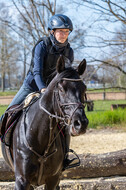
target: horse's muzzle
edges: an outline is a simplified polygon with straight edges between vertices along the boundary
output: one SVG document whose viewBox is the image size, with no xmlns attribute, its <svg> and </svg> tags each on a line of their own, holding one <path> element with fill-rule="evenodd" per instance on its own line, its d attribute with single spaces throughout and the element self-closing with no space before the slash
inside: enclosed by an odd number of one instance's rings
<svg viewBox="0 0 126 190">
<path fill-rule="evenodd" d="M 77 116 L 73 117 L 70 130 L 72 136 L 76 136 L 82 134 L 84 134 L 85 133 L 89 122 L 86 116 L 82 117 L 75 117 Z"/>
</svg>

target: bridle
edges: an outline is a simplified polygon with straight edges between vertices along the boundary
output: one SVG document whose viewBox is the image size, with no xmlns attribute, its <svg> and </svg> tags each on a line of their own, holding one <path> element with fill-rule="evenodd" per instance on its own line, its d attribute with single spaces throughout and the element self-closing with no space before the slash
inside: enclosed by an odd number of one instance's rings
<svg viewBox="0 0 126 190">
<path fill-rule="evenodd" d="M 52 114 L 45 109 L 41 104 L 40 102 L 39 104 L 40 108 L 49 115 L 50 118 L 56 118 L 57 122 L 59 120 L 63 122 L 64 122 L 65 126 L 69 126 L 71 123 L 72 118 L 77 109 L 83 109 L 85 108 L 85 104 L 84 103 L 86 103 L 87 99 L 86 93 L 84 98 L 85 100 L 83 104 L 82 102 L 77 102 L 61 103 L 60 100 L 59 94 L 58 90 L 54 90 L 54 96 L 53 94 L 54 100 L 55 100 L 58 107 L 59 113 L 60 111 L 60 115 L 59 117 L 56 111 L 55 114 Z M 64 114 L 63 109 L 63 108 L 67 106 L 67 107 L 69 106 L 73 106 L 76 105 L 76 107 L 73 112 L 70 116 Z M 81 79 L 76 79 L 66 78 L 62 78 L 62 81 L 79 82 L 84 80 Z"/>
<path fill-rule="evenodd" d="M 46 113 L 49 115 L 50 123 L 50 134 L 52 134 L 52 135 L 50 135 L 47 151 L 44 152 L 48 152 L 49 149 L 52 144 L 63 129 L 66 126 L 70 126 L 72 119 L 73 116 L 77 109 L 84 109 L 86 105 L 81 102 L 74 102 L 66 103 L 62 104 L 60 101 L 59 96 L 59 92 L 54 90 L 54 94 L 53 96 L 56 101 L 58 107 L 59 113 L 60 111 L 60 116 L 59 116 L 56 111 L 55 114 L 53 114 L 48 111 L 41 105 L 41 101 L 39 101 L 39 105 L 40 109 L 41 109 Z M 52 123 L 53 118 L 55 118 L 58 124 L 59 120 L 61 125 L 62 123 L 62 126 L 58 133 L 57 134 L 52 141 L 51 141 L 53 134 L 53 130 Z M 75 108 L 70 116 L 64 114 L 63 109 L 64 107 L 69 106 L 74 106 L 72 105 L 76 105 L 76 108 Z M 72 82 L 78 82 L 83 80 L 81 79 L 74 79 L 66 78 L 62 78 L 62 80 L 64 80 Z M 85 95 L 85 100 L 87 100 L 86 93 Z"/>
<path fill-rule="evenodd" d="M 58 91 L 54 91 L 54 96 L 57 103 L 58 108 L 60 112 L 60 117 L 57 113 L 53 114 L 51 113 L 45 108 L 41 105 L 41 98 L 39 101 L 39 105 L 40 109 L 42 109 L 45 113 L 49 115 L 50 123 L 50 128 L 49 141 L 46 149 L 43 155 L 41 155 L 34 150 L 29 144 L 26 138 L 26 135 L 24 135 L 25 137 L 25 141 L 27 148 L 29 148 L 39 159 L 40 164 L 41 162 L 40 169 L 40 173 L 42 173 L 43 164 L 47 159 L 48 158 L 54 154 L 57 150 L 58 149 L 53 150 L 50 154 L 49 151 L 49 149 L 65 126 L 69 126 L 71 123 L 72 118 L 77 109 L 84 109 L 85 107 L 85 105 L 81 102 L 74 102 L 66 103 L 62 104 L 60 101 L 59 97 L 59 93 Z M 54 130 L 52 124 L 52 122 L 55 117 L 56 120 L 58 124 L 59 120 L 62 124 L 62 126 L 61 128 L 55 136 L 54 138 Z M 76 108 L 75 108 L 70 116 L 66 116 L 63 111 L 63 108 L 67 106 L 74 106 L 72 105 L 76 105 Z M 77 82 L 82 81 L 82 79 L 78 79 L 62 78 L 62 80 L 64 80 L 72 82 Z M 24 121 L 24 126 L 26 125 L 25 120 L 26 115 L 25 114 Z M 39 184 L 41 180 L 41 176 L 38 180 L 38 184 Z M 86 94 L 85 96 L 85 101 L 86 99 Z"/>
<path fill-rule="evenodd" d="M 65 117 L 65 120 L 68 126 L 71 124 L 72 118 L 77 109 L 83 109 L 85 108 L 85 104 L 81 102 L 76 102 L 62 103 L 60 101 L 59 93 L 58 91 L 54 91 L 54 96 L 56 100 L 58 107 L 58 108 L 60 112 L 60 116 L 61 114 L 64 119 Z M 66 107 L 74 106 L 75 105 L 76 107 L 73 111 L 71 115 L 65 115 L 63 111 L 63 108 Z M 66 78 L 62 78 L 63 81 L 78 82 L 82 81 L 82 79 L 76 79 Z M 85 95 L 85 100 L 87 100 L 86 93 Z"/>
<path fill-rule="evenodd" d="M 53 96 L 56 101 L 58 108 L 58 109 L 60 112 L 60 117 L 57 113 L 53 114 L 48 111 L 41 105 L 41 101 L 39 101 L 39 105 L 40 109 L 41 109 L 46 113 L 49 115 L 50 123 L 50 135 L 48 145 L 46 150 L 44 154 L 44 157 L 47 158 L 47 156 L 46 156 L 48 153 L 50 147 L 58 136 L 63 129 L 64 127 L 69 126 L 70 126 L 72 119 L 73 116 L 77 109 L 84 109 L 86 105 L 81 102 L 74 102 L 66 103 L 62 104 L 60 101 L 59 96 L 59 92 L 54 90 L 54 94 Z M 54 138 L 53 135 L 53 131 L 52 122 L 53 118 L 55 118 L 58 124 L 59 121 L 62 126 L 58 132 L 55 136 Z M 72 105 L 76 105 L 76 108 L 75 108 L 70 116 L 64 114 L 63 109 L 63 107 L 70 106 L 74 106 Z M 64 80 L 72 82 L 78 82 L 83 80 L 81 79 L 74 79 L 66 78 L 62 78 L 62 80 Z M 85 100 L 87 100 L 86 93 L 85 95 Z M 51 155 L 53 154 L 48 154 Z M 53 137 L 53 141 L 52 139 Z"/>
</svg>

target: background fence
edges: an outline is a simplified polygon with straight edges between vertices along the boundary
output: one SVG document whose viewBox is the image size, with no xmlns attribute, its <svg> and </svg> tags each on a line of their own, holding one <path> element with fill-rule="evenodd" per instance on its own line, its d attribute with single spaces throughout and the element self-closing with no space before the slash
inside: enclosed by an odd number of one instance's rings
<svg viewBox="0 0 126 190">
<path fill-rule="evenodd" d="M 126 92 L 108 92 L 104 93 L 104 92 L 95 93 L 91 92 L 93 93 L 87 93 L 87 99 L 90 100 L 126 100 Z"/>
</svg>

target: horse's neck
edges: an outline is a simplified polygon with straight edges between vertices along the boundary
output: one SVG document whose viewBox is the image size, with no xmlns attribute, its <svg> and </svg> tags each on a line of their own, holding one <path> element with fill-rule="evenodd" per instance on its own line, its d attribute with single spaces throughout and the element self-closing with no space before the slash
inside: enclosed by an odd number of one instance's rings
<svg viewBox="0 0 126 190">
<path fill-rule="evenodd" d="M 40 108 L 42 108 L 42 107 L 46 109 L 48 112 L 52 114 L 54 112 L 53 107 L 53 103 L 52 98 L 53 100 L 53 94 L 48 91 L 46 91 L 43 95 L 40 100 Z"/>
<path fill-rule="evenodd" d="M 43 116 L 45 115 L 47 116 L 42 118 L 46 118 L 46 122 L 49 123 L 48 130 L 53 127 L 53 133 L 56 129 L 57 121 L 57 115 L 55 114 L 55 110 L 53 109 L 55 109 L 53 104 L 54 102 L 53 97 L 54 99 L 53 94 L 53 92 L 47 91 L 49 92 L 45 92 L 45 93 L 41 99 L 40 102 L 41 102 L 40 107 L 41 111 L 42 109 L 43 115 Z"/>
<path fill-rule="evenodd" d="M 27 139 L 29 142 L 31 146 L 35 147 L 36 151 L 39 152 L 43 152 L 48 145 L 50 137 L 49 138 L 50 132 L 50 126 L 54 127 L 52 128 L 54 129 L 56 125 L 56 121 L 54 118 L 51 125 L 51 120 L 49 114 L 42 109 L 42 107 L 46 109 L 49 113 L 53 114 L 53 108 L 52 99 L 52 95 L 48 93 L 45 92 L 43 96 L 34 104 L 33 103 L 33 108 L 32 106 L 30 110 L 29 108 L 28 121 L 27 134 L 31 134 L 31 129 L 32 127 L 32 132 L 34 135 L 32 135 L 32 138 L 28 136 Z M 36 138 L 36 142 L 34 145 L 34 139 L 35 135 L 38 138 Z M 40 144 L 42 144 L 42 148 L 41 146 L 39 147 Z"/>
</svg>

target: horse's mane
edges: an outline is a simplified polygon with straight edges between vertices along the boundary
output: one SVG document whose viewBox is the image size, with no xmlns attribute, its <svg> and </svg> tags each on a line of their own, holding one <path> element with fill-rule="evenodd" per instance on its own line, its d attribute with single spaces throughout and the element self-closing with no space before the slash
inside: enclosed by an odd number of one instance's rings
<svg viewBox="0 0 126 190">
<path fill-rule="evenodd" d="M 79 79 L 79 75 L 75 69 L 71 67 L 67 68 L 63 71 L 64 72 L 58 73 L 56 75 L 50 83 L 48 87 L 53 89 L 57 83 L 59 83 L 62 79 L 63 78 Z"/>
</svg>

